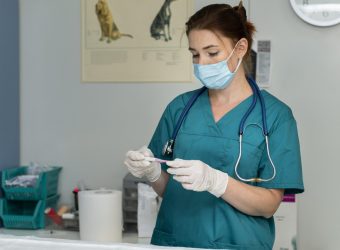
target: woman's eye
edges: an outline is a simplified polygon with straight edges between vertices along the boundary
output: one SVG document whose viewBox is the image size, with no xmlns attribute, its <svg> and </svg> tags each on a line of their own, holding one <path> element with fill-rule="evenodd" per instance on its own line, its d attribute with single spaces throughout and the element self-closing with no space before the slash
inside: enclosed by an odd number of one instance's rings
<svg viewBox="0 0 340 250">
<path fill-rule="evenodd" d="M 197 54 L 193 54 L 192 57 L 194 58 L 198 58 L 200 56 Z"/>
<path fill-rule="evenodd" d="M 219 52 L 215 52 L 213 53 L 209 53 L 209 56 L 213 57 L 218 55 Z"/>
</svg>

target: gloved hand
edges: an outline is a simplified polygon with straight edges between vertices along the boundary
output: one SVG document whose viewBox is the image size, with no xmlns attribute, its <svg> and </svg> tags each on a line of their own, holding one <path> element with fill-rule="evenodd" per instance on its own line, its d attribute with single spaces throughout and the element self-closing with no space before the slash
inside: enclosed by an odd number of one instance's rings
<svg viewBox="0 0 340 250">
<path fill-rule="evenodd" d="M 219 197 L 224 194 L 228 184 L 228 174 L 221 171 L 213 168 L 209 166 L 203 162 L 198 160 L 188 160 L 176 159 L 173 161 L 168 161 L 167 163 L 168 167 L 167 172 L 173 175 L 175 180 L 181 183 L 184 188 L 189 190 L 198 191 L 207 191 L 214 195 L 214 196 Z"/>
<path fill-rule="evenodd" d="M 126 155 L 126 158 L 124 162 L 131 174 L 135 176 L 136 177 L 141 178 L 145 176 L 150 182 L 154 182 L 160 177 L 161 173 L 161 168 L 160 163 L 156 162 L 151 162 L 144 160 L 144 157 L 154 157 L 154 156 L 150 149 L 149 149 L 145 146 L 143 146 L 143 147 L 136 151 L 128 151 Z"/>
</svg>

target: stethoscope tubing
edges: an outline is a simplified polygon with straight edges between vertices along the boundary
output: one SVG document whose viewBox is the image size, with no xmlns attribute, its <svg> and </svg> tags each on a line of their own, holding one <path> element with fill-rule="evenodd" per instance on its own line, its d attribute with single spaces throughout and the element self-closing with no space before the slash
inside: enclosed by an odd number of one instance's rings
<svg viewBox="0 0 340 250">
<path fill-rule="evenodd" d="M 274 179 L 276 175 L 276 168 L 272 160 L 270 152 L 267 123 L 266 114 L 266 109 L 264 99 L 262 95 L 261 91 L 255 81 L 249 77 L 246 77 L 252 89 L 253 94 L 253 98 L 252 102 L 250 106 L 241 120 L 239 127 L 239 154 L 236 162 L 234 168 L 236 176 L 242 181 L 247 182 L 266 182 L 270 181 Z M 261 108 L 262 122 L 262 131 L 265 138 L 266 149 L 267 155 L 273 169 L 273 174 L 269 179 L 264 179 L 256 177 L 252 178 L 243 178 L 239 175 L 237 170 L 242 156 L 242 143 L 243 135 L 245 131 L 245 124 L 247 119 L 255 107 L 257 102 L 257 98 L 259 98 Z M 184 108 L 176 125 L 171 138 L 167 142 L 164 147 L 163 151 L 163 155 L 172 155 L 174 146 L 176 139 L 178 133 L 181 126 L 189 111 L 199 96 L 208 88 L 202 87 L 197 93 L 192 96 Z"/>
<path fill-rule="evenodd" d="M 238 169 L 239 164 L 242 154 L 242 139 L 243 135 L 241 133 L 239 136 L 239 154 L 236 162 L 234 168 L 235 173 L 238 179 L 245 182 L 266 182 L 270 181 L 274 179 L 276 175 L 276 168 L 271 157 L 269 146 L 269 141 L 268 136 L 265 135 L 265 139 L 266 149 L 267 155 L 273 169 L 273 173 L 271 177 L 267 179 L 260 178 L 256 177 L 252 178 L 242 178 L 239 174 L 237 169 Z"/>
<path fill-rule="evenodd" d="M 175 127 L 174 131 L 172 135 L 172 139 L 174 142 L 176 138 L 180 128 L 183 122 L 183 121 L 187 115 L 188 111 L 190 110 L 192 106 L 200 95 L 208 88 L 204 87 L 201 87 L 203 88 L 199 89 L 198 93 L 195 94 L 197 95 L 193 95 L 187 104 L 182 112 L 178 121 Z"/>
</svg>

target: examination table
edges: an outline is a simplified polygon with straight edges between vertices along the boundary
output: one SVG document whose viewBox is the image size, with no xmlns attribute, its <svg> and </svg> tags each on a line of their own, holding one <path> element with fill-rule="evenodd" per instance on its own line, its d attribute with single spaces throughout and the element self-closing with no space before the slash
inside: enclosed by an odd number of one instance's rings
<svg viewBox="0 0 340 250">
<path fill-rule="evenodd" d="M 44 238 L 33 236 L 20 236 L 5 234 L 0 234 L 0 249 L 3 250 L 139 250 L 165 249 L 187 250 L 195 248 L 167 247 L 163 247 L 146 244 L 142 244 L 120 243 L 101 243 L 89 242 L 77 240 L 49 238 Z"/>
</svg>

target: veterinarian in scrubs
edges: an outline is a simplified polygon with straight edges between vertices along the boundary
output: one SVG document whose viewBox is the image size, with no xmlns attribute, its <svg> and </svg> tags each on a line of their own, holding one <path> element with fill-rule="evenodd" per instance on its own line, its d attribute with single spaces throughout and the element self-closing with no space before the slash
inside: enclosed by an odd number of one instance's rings
<svg viewBox="0 0 340 250">
<path fill-rule="evenodd" d="M 163 156 L 163 147 L 172 135 L 181 114 L 191 97 L 201 90 L 191 91 L 178 96 L 166 107 L 148 147 L 130 151 L 126 155 L 125 164 L 133 175 L 140 177 L 145 176 L 151 183 L 153 188 L 163 199 L 152 238 L 151 243 L 157 245 L 225 249 L 248 249 L 255 250 L 272 249 L 275 236 L 275 229 L 273 215 L 279 206 L 284 194 L 294 194 L 303 192 L 304 188 L 303 184 L 299 144 L 296 122 L 290 108 L 267 91 L 260 91 L 265 104 L 269 143 L 267 148 L 266 140 L 263 134 L 261 106 L 259 100 L 245 122 L 241 155 L 239 131 L 240 122 L 252 103 L 254 92 L 247 77 L 244 63 L 249 54 L 255 27 L 246 19 L 246 12 L 241 2 L 239 6 L 233 7 L 226 4 L 214 4 L 204 7 L 192 16 L 185 25 L 189 41 L 189 49 L 192 54 L 195 74 L 206 88 L 193 104 L 180 127 L 171 156 Z M 154 157 L 166 159 L 166 163 L 147 160 L 144 157 Z"/>
</svg>

